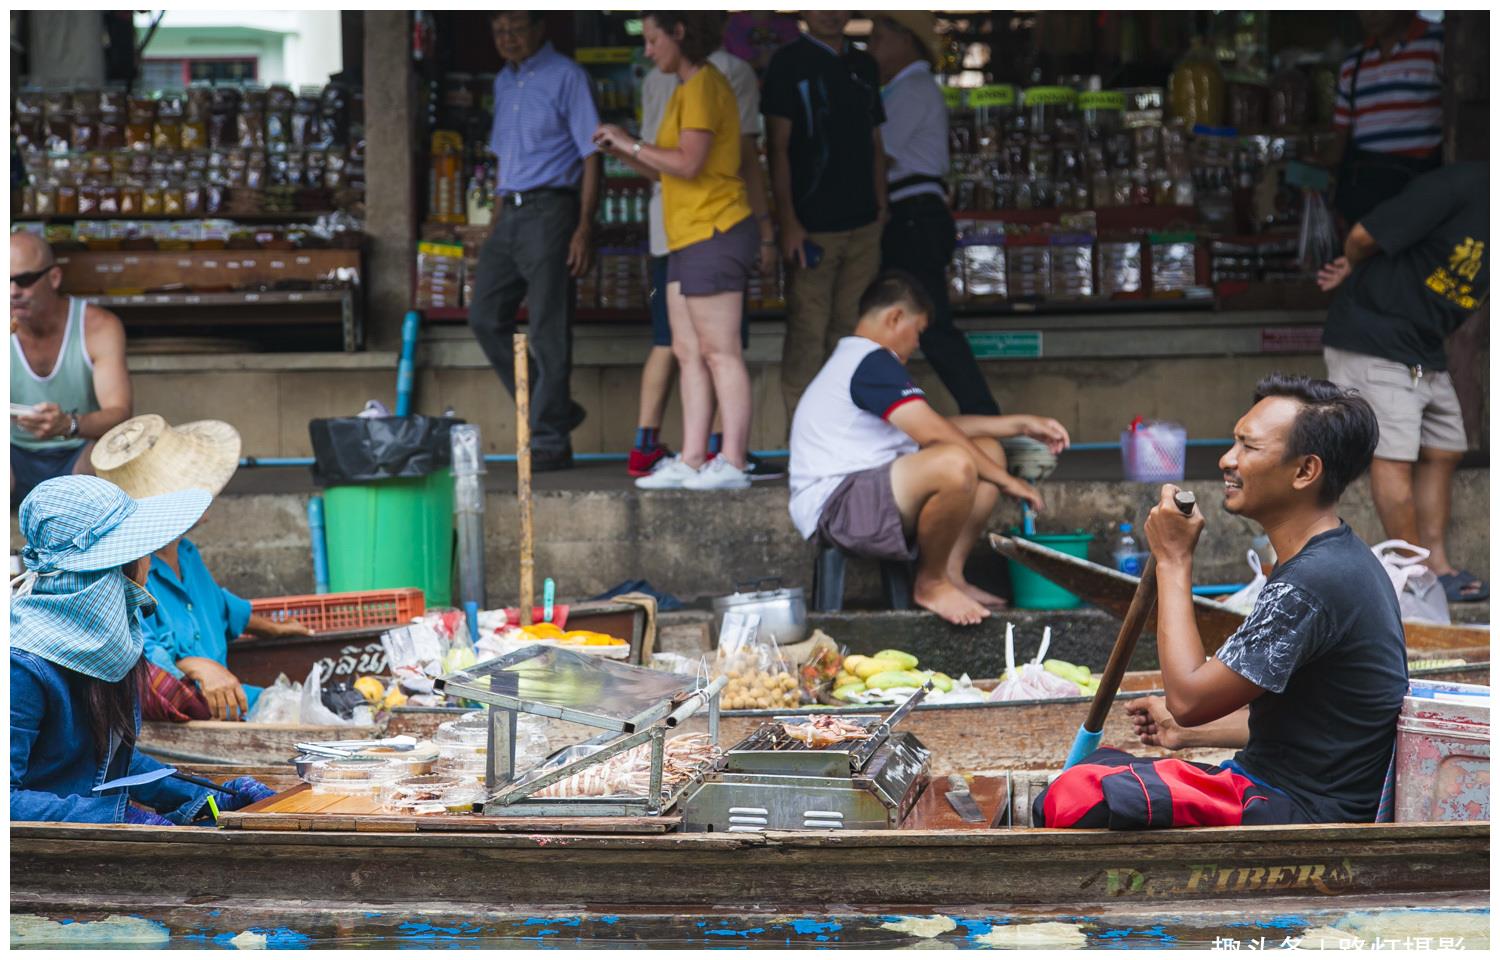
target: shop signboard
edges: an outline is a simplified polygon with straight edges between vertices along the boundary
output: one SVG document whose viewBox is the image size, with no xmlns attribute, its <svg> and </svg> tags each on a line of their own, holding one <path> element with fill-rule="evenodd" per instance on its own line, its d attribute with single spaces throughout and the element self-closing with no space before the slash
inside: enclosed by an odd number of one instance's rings
<svg viewBox="0 0 1500 960">
<path fill-rule="evenodd" d="M 984 331 L 968 333 L 966 337 L 977 359 L 1034 359 L 1042 357 L 1042 331 Z"/>
</svg>

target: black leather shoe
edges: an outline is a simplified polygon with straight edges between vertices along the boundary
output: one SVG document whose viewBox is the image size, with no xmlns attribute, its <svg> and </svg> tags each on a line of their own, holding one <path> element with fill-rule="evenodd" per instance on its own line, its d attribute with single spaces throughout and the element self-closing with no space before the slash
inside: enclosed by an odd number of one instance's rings
<svg viewBox="0 0 1500 960">
<path fill-rule="evenodd" d="M 586 420 L 587 414 L 586 408 L 576 402 L 571 402 L 568 423 L 564 432 L 569 433 L 575 430 Z"/>
<path fill-rule="evenodd" d="M 570 469 L 574 466 L 573 455 L 570 447 L 559 451 L 539 451 L 533 450 L 531 456 L 531 468 L 533 473 L 551 472 Z"/>
</svg>

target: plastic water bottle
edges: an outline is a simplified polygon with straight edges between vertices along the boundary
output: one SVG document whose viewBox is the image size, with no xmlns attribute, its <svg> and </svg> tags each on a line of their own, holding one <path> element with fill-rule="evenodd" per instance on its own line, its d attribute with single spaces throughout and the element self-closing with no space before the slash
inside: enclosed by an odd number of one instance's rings
<svg viewBox="0 0 1500 960">
<path fill-rule="evenodd" d="M 1131 523 L 1121 523 L 1112 556 L 1115 568 L 1124 573 L 1134 576 L 1141 575 L 1143 563 L 1137 540 L 1133 536 Z"/>
</svg>

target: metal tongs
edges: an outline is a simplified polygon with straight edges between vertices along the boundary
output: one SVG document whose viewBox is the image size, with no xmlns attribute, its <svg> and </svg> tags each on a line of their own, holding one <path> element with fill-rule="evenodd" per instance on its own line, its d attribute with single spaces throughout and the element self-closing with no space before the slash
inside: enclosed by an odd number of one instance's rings
<svg viewBox="0 0 1500 960">
<path fill-rule="evenodd" d="M 381 747 L 400 752 L 413 750 L 419 741 L 408 735 L 400 735 L 378 740 L 355 740 L 304 742 L 295 745 L 298 750 L 307 754 L 338 759 L 346 758 L 372 748 Z"/>
<path fill-rule="evenodd" d="M 884 737 L 888 737 L 896 725 L 904 719 L 934 688 L 933 682 L 929 680 L 903 703 L 898 706 L 878 724 L 874 728 L 872 733 L 877 732 Z"/>
</svg>

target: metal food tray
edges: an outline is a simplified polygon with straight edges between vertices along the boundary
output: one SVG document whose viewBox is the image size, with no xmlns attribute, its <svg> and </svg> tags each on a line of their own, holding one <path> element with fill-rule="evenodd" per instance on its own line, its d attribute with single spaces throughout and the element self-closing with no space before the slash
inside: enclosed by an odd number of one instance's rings
<svg viewBox="0 0 1500 960">
<path fill-rule="evenodd" d="M 483 810 L 487 815 L 588 816 L 658 815 L 671 807 L 698 775 L 669 792 L 664 789 L 663 764 L 666 733 L 707 706 L 711 741 L 718 743 L 719 694 L 727 681 L 723 676 L 703 686 L 695 677 L 652 670 L 553 647 L 534 645 L 437 679 L 434 690 L 487 705 L 489 720 L 486 785 L 490 795 Z M 643 797 L 533 798 L 532 794 L 589 767 L 649 742 L 651 757 L 650 786 Z M 568 749 L 573 754 L 562 763 L 518 781 L 514 776 L 516 719 L 519 712 L 561 719 L 602 730 L 600 735 Z M 586 753 L 577 747 L 599 747 Z"/>
</svg>

